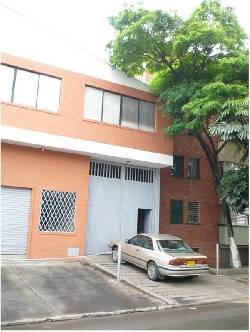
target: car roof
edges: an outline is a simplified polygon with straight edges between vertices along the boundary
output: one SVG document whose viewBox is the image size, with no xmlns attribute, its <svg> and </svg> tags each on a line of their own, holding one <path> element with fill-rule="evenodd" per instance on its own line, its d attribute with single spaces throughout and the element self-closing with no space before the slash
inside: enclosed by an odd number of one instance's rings
<svg viewBox="0 0 250 332">
<path fill-rule="evenodd" d="M 154 234 L 146 233 L 142 233 L 139 235 L 143 235 L 151 237 L 152 239 L 159 240 L 181 240 L 180 238 L 172 235 L 166 234 Z"/>
</svg>

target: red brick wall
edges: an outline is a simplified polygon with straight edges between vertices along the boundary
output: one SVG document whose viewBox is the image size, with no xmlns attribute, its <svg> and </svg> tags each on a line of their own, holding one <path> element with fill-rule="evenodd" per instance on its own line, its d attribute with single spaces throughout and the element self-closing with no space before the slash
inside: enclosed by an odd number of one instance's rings
<svg viewBox="0 0 250 332">
<path fill-rule="evenodd" d="M 160 233 L 164 233 L 178 236 L 182 238 L 193 248 L 199 248 L 199 252 L 208 256 L 209 266 L 215 265 L 215 246 L 219 239 L 219 206 L 218 197 L 213 182 L 209 165 L 205 155 L 195 138 L 189 135 L 183 135 L 174 138 L 174 155 L 180 155 L 184 156 L 184 178 L 170 176 L 170 168 L 161 169 L 161 191 L 160 214 Z M 183 224 L 170 224 L 170 199 L 183 200 Z M 200 225 L 188 224 L 188 202 L 196 201 L 200 203 Z M 200 158 L 200 180 L 192 180 L 187 178 L 188 166 L 188 157 Z"/>
</svg>

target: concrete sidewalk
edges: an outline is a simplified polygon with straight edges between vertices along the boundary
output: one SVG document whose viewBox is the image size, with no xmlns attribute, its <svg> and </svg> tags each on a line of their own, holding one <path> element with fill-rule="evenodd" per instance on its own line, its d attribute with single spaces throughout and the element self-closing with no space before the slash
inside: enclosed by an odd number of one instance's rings
<svg viewBox="0 0 250 332">
<path fill-rule="evenodd" d="M 2 326 L 7 326 L 13 324 L 20 324 L 36 322 L 42 322 L 50 320 L 64 320 L 80 318 L 84 317 L 103 316 L 110 314 L 115 314 L 147 310 L 157 310 L 163 303 L 155 298 L 151 298 L 143 293 L 127 285 L 115 283 L 113 278 L 94 268 L 89 266 L 85 266 L 79 262 L 51 261 L 44 261 L 32 263 L 27 261 L 23 262 L 19 262 L 2 265 L 2 277 L 1 298 L 2 302 L 1 311 Z"/>
<path fill-rule="evenodd" d="M 194 305 L 225 301 L 237 301 L 248 302 L 248 274 L 234 276 L 230 276 L 209 274 L 189 280 L 185 279 L 169 279 L 156 282 L 149 280 L 145 271 L 132 265 L 127 263 L 121 265 L 121 276 L 124 281 L 148 294 L 165 302 L 165 304 L 175 306 L 190 305 Z M 97 256 L 85 256 L 82 261 L 98 268 L 116 277 L 117 269 L 117 264 L 114 264 L 110 255 L 101 255 Z"/>
</svg>

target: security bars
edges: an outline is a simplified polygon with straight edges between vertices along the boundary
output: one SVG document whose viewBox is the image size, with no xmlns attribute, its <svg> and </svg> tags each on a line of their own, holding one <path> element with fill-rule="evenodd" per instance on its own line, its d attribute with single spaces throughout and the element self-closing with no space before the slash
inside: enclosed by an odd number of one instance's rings
<svg viewBox="0 0 250 332">
<path fill-rule="evenodd" d="M 48 231 L 57 232 L 73 232 L 74 230 L 75 205 L 76 201 L 76 192 L 69 192 L 46 190 L 42 190 L 42 198 L 41 211 L 40 218 L 39 231 L 48 232 Z"/>
</svg>

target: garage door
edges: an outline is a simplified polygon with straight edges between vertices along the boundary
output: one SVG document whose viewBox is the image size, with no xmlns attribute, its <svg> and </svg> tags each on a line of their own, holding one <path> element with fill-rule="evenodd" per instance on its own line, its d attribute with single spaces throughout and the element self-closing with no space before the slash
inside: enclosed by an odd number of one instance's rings
<svg viewBox="0 0 250 332">
<path fill-rule="evenodd" d="M 115 164 L 103 161 L 91 161 L 89 176 L 90 174 L 88 205 L 87 236 L 86 254 L 106 253 L 109 249 L 108 244 L 110 240 L 119 239 L 123 240 L 137 234 L 138 213 L 142 209 L 148 215 L 145 219 L 145 231 L 150 232 L 159 232 L 159 171 L 154 169 L 124 165 Z"/>
<path fill-rule="evenodd" d="M 1 254 L 26 255 L 27 245 L 28 229 L 30 208 L 31 198 L 31 189 L 24 189 L 9 187 L 2 187 L 1 190 Z"/>
</svg>

